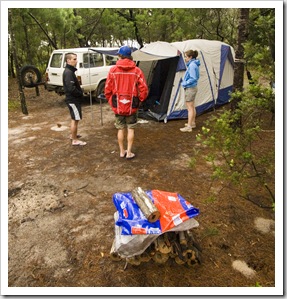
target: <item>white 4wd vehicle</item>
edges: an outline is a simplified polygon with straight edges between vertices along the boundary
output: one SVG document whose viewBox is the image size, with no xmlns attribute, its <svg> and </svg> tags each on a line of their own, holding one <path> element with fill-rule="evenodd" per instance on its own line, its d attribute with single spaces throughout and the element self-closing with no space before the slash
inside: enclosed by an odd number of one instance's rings
<svg viewBox="0 0 287 299">
<path fill-rule="evenodd" d="M 69 53 L 73 53 L 77 54 L 77 70 L 75 73 L 85 94 L 89 94 L 91 93 L 93 98 L 97 98 L 99 94 L 104 93 L 106 78 L 110 69 L 117 61 L 116 53 L 119 48 L 73 48 L 69 49 L 64 49 L 54 50 L 51 55 L 46 71 L 46 81 L 45 86 L 48 91 L 54 91 L 60 95 L 64 95 L 62 76 L 66 64 L 65 61 L 65 54 Z"/>
</svg>

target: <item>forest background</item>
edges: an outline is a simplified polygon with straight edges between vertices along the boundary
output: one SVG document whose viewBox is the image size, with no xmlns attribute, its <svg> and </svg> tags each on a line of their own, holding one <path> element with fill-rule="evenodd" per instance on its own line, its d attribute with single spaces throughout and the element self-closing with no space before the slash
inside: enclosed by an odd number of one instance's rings
<svg viewBox="0 0 287 299">
<path fill-rule="evenodd" d="M 55 49 L 81 47 L 92 47 L 101 46 L 105 47 L 120 46 L 124 44 L 134 45 L 140 47 L 147 43 L 158 41 L 172 42 L 193 39 L 219 40 L 232 46 L 236 49 L 238 38 L 238 29 L 241 10 L 237 8 L 95 8 L 12 8 L 11 12 L 18 58 L 20 67 L 27 64 L 36 66 L 44 73 L 51 52 Z M 275 8 L 251 8 L 247 21 L 248 30 L 244 38 L 245 66 L 250 69 L 256 69 L 257 76 L 262 76 L 269 81 L 274 81 L 275 41 Z M 13 55 L 9 43 L 9 75 L 15 76 L 14 71 Z"/>
</svg>

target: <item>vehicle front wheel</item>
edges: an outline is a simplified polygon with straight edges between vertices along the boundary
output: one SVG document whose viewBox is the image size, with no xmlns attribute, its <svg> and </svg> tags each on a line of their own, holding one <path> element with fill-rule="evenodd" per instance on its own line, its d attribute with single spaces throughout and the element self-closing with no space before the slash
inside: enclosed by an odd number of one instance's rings
<svg viewBox="0 0 287 299">
<path fill-rule="evenodd" d="M 98 103 L 100 103 L 99 95 L 104 94 L 105 89 L 105 85 L 106 81 L 101 81 L 96 90 L 93 94 L 93 99 Z M 101 98 L 102 103 L 108 101 L 104 98 Z"/>
</svg>

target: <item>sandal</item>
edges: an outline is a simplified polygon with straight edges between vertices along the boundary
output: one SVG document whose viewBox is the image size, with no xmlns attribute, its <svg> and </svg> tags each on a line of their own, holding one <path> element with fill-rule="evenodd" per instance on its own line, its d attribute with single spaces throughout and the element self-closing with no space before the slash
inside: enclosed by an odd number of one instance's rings
<svg viewBox="0 0 287 299">
<path fill-rule="evenodd" d="M 71 144 L 74 146 L 83 146 L 87 144 L 86 142 L 82 141 L 78 141 L 74 143 Z"/>
<path fill-rule="evenodd" d="M 131 156 L 126 156 L 126 158 L 127 160 L 132 159 L 136 156 L 135 155 L 134 153 L 131 153 Z"/>
<path fill-rule="evenodd" d="M 123 156 L 121 155 L 120 154 L 120 158 L 125 158 L 127 154 L 127 153 L 126 149 Z"/>
</svg>

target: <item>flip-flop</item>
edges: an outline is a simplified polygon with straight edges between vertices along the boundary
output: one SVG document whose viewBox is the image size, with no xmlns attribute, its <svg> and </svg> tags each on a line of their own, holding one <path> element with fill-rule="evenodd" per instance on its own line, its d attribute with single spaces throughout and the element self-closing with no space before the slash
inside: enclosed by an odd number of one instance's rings
<svg viewBox="0 0 287 299">
<path fill-rule="evenodd" d="M 125 158 L 127 154 L 127 153 L 126 149 L 125 152 L 123 156 L 120 155 L 120 158 Z"/>
<path fill-rule="evenodd" d="M 134 158 L 135 156 L 135 154 L 133 152 L 130 157 L 126 156 L 126 159 L 129 160 Z"/>
<path fill-rule="evenodd" d="M 83 141 L 79 141 L 76 143 L 72 143 L 73 146 L 83 146 L 87 144 L 87 143 Z"/>
</svg>

